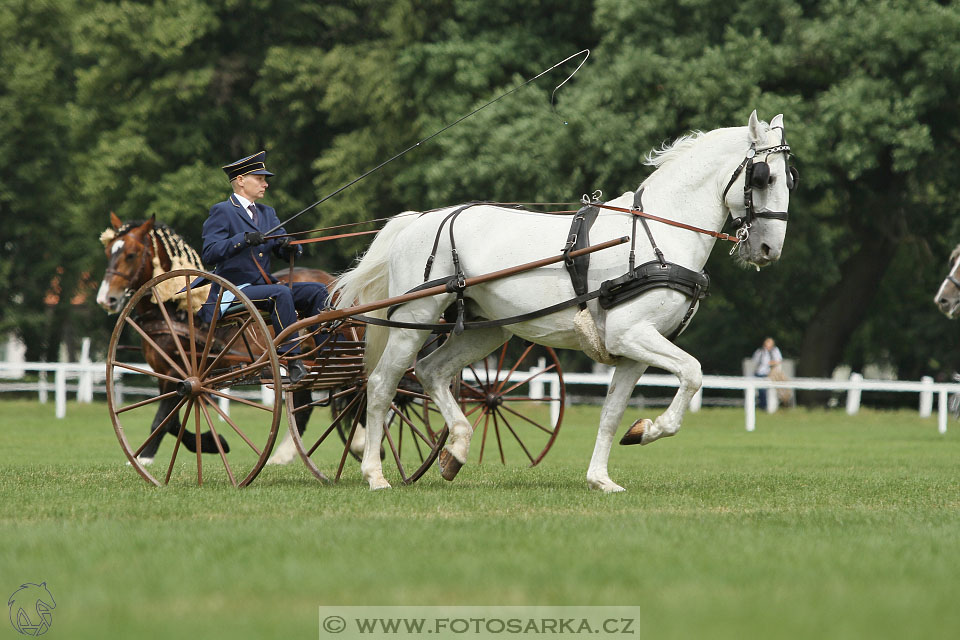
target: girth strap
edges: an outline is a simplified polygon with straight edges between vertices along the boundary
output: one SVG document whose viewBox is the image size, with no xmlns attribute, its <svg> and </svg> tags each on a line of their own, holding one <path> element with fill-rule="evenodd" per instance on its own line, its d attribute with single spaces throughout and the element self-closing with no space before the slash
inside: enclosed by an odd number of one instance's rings
<svg viewBox="0 0 960 640">
<path fill-rule="evenodd" d="M 699 301 L 709 295 L 709 277 L 706 271 L 697 272 L 677 264 L 667 262 L 663 265 L 658 261 L 650 261 L 637 267 L 631 272 L 620 277 L 602 283 L 599 303 L 602 308 L 607 309 L 632 299 L 651 289 L 665 287 L 679 292 L 691 298 L 688 308 L 678 327 L 667 339 L 674 341 L 685 328 L 692 316 Z"/>
<path fill-rule="evenodd" d="M 603 282 L 601 286 L 600 307 L 607 309 L 634 298 L 651 289 L 662 287 L 669 288 L 699 300 L 707 296 L 709 285 L 709 277 L 705 271 L 697 272 L 677 264 L 668 262 L 662 266 L 658 261 L 650 261 L 637 267 L 631 273 Z"/>
</svg>

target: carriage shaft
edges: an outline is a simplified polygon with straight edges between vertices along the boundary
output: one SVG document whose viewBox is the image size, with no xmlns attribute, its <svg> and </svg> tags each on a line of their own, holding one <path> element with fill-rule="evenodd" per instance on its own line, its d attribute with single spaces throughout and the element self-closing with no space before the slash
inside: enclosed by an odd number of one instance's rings
<svg viewBox="0 0 960 640">
<path fill-rule="evenodd" d="M 447 284 L 442 284 L 430 288 L 343 309 L 326 311 L 299 321 L 283 330 L 274 340 L 275 346 L 283 343 L 287 338 L 305 327 L 337 320 L 354 315 L 362 314 L 419 299 L 448 292 Z M 567 254 L 561 254 L 482 275 L 466 278 L 465 287 L 472 286 L 507 277 L 544 266 L 616 246 L 628 242 L 630 236 L 623 236 L 618 238 L 572 251 Z"/>
</svg>

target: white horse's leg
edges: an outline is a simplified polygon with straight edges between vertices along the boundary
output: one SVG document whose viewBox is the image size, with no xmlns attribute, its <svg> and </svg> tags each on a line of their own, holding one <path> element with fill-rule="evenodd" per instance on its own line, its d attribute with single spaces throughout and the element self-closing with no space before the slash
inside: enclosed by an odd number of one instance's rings
<svg viewBox="0 0 960 640">
<path fill-rule="evenodd" d="M 600 490 L 606 493 L 620 492 L 626 490 L 611 480 L 608 473 L 608 460 L 614 438 L 630 397 L 637 381 L 647 367 L 647 365 L 623 358 L 616 367 L 604 403 L 600 419 L 597 438 L 587 474 L 587 480 L 589 488 Z"/>
<path fill-rule="evenodd" d="M 612 345 L 608 338 L 608 348 L 614 353 L 669 371 L 679 378 L 679 388 L 668 408 L 653 421 L 646 419 L 638 419 L 621 439 L 620 444 L 648 444 L 662 437 L 674 435 L 679 429 L 690 401 L 702 384 L 702 373 L 699 361 L 682 350 L 659 333 L 652 325 L 640 325 L 614 337 Z"/>
<path fill-rule="evenodd" d="M 442 414 L 449 429 L 450 435 L 439 460 L 442 476 L 448 480 L 453 480 L 467 459 L 473 429 L 450 390 L 451 381 L 464 367 L 481 359 L 505 342 L 509 334 L 502 327 L 469 331 L 459 336 L 452 336 L 437 350 L 416 364 L 417 377 Z"/>
<path fill-rule="evenodd" d="M 400 380 L 404 373 L 413 363 L 420 348 L 429 335 L 429 331 L 419 331 L 408 329 L 393 329 L 390 333 L 384 352 L 369 378 L 367 385 L 367 426 L 361 465 L 362 476 L 368 483 L 371 490 L 385 489 L 391 486 L 383 475 L 380 454 L 380 446 L 383 436 L 383 425 L 395 394 Z"/>
<path fill-rule="evenodd" d="M 297 451 L 294 442 L 293 437 L 288 429 L 282 442 L 276 448 L 273 454 L 267 461 L 266 465 L 285 465 L 293 461 L 297 456 Z"/>
</svg>

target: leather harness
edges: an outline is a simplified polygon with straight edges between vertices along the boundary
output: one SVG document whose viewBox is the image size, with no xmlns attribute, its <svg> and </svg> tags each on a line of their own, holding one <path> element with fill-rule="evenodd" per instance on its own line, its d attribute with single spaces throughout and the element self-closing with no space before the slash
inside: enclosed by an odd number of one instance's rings
<svg viewBox="0 0 960 640">
<path fill-rule="evenodd" d="M 465 321 L 464 278 L 456 248 L 453 227 L 458 216 L 472 206 L 497 203 L 473 202 L 459 207 L 448 214 L 438 227 L 431 253 L 427 260 L 424 272 L 424 282 L 406 293 L 411 293 L 444 284 L 447 291 L 457 295 L 455 304 L 456 318 L 455 323 L 418 323 L 398 321 L 389 319 L 400 305 L 389 307 L 386 319 L 362 315 L 353 316 L 358 320 L 374 325 L 460 334 L 463 330 L 501 327 L 542 317 L 576 305 L 585 310 L 588 301 L 598 298 L 601 308 L 610 309 L 655 288 L 670 288 L 691 298 L 690 305 L 679 326 L 668 338 L 672 341 L 684 330 L 695 310 L 698 302 L 708 296 L 709 276 L 704 272 L 696 272 L 678 264 L 667 262 L 656 243 L 645 219 L 634 215 L 632 238 L 628 272 L 620 277 L 605 281 L 595 291 L 588 291 L 589 254 L 565 259 L 564 263 L 570 275 L 576 297 L 527 313 L 495 320 Z M 602 203 L 591 202 L 584 205 L 574 216 L 562 254 L 566 257 L 570 252 L 589 246 L 589 232 L 599 213 Z M 447 222 L 455 275 L 429 280 L 443 230 Z M 657 259 L 635 267 L 636 220 L 640 218 Z M 633 210 L 641 211 L 642 188 L 635 195 Z"/>
</svg>

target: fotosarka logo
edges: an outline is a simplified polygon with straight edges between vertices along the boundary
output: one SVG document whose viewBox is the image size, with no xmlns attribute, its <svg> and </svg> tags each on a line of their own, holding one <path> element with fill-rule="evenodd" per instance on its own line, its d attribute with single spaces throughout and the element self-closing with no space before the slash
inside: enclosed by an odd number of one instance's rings
<svg viewBox="0 0 960 640">
<path fill-rule="evenodd" d="M 56 606 L 55 601 L 45 582 L 39 584 L 31 583 L 24 583 L 10 597 L 8 601 L 10 623 L 19 633 L 29 636 L 39 636 L 45 634 L 50 628 L 52 621 L 52 611 Z"/>
</svg>

